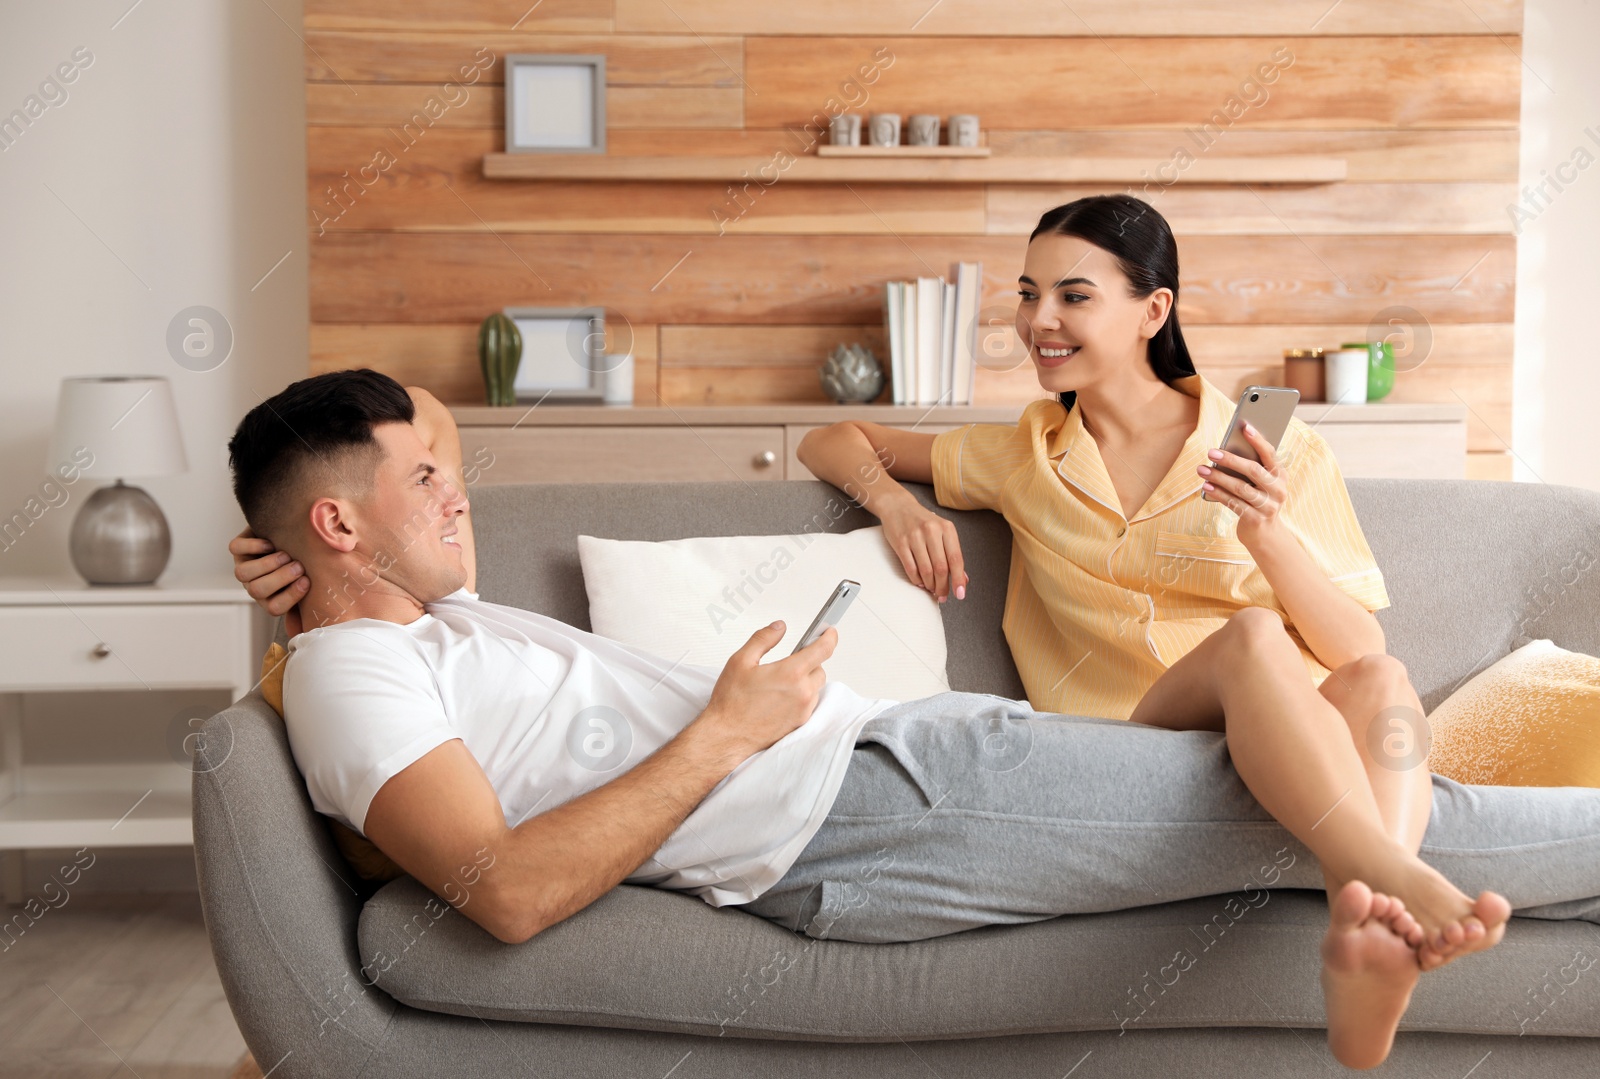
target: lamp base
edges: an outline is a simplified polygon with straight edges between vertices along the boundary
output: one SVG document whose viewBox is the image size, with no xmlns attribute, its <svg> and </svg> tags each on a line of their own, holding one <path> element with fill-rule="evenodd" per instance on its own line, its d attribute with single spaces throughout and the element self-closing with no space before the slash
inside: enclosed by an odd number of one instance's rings
<svg viewBox="0 0 1600 1079">
<path fill-rule="evenodd" d="M 114 485 L 96 490 L 80 509 L 71 528 L 69 547 L 72 564 L 90 585 L 146 585 L 154 583 L 166 566 L 171 554 L 171 535 L 167 520 L 154 499 L 145 490 L 117 481 Z"/>
</svg>

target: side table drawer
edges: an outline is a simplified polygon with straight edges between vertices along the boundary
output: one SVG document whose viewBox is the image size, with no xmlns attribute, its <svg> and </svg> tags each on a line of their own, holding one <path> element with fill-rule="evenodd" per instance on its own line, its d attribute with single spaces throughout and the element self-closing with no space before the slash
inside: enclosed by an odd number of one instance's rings
<svg viewBox="0 0 1600 1079">
<path fill-rule="evenodd" d="M 232 686 L 236 679 L 241 622 L 249 612 L 240 606 L 171 604 L 143 606 L 79 605 L 71 608 L 26 606 L 0 608 L 0 690 L 58 689 L 198 685 L 213 681 L 220 686 Z"/>
</svg>

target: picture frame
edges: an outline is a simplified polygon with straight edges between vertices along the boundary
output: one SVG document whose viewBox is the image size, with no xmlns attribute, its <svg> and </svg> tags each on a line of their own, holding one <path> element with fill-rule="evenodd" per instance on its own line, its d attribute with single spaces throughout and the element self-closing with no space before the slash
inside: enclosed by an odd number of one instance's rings
<svg viewBox="0 0 1600 1079">
<path fill-rule="evenodd" d="M 505 55 L 505 148 L 508 153 L 606 153 L 605 93 L 605 54 L 524 54 Z"/>
<path fill-rule="evenodd" d="M 517 326 L 524 346 L 513 389 L 517 402 L 556 401 L 567 403 L 603 402 L 606 389 L 605 308 L 595 306 L 578 308 L 506 307 L 503 313 Z"/>
</svg>

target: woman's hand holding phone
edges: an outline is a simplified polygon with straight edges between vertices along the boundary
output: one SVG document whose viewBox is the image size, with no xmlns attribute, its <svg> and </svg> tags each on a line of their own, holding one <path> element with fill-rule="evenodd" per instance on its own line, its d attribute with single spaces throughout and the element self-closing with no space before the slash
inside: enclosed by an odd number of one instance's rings
<svg viewBox="0 0 1600 1079">
<path fill-rule="evenodd" d="M 1240 541 L 1248 546 L 1261 531 L 1275 522 L 1287 498 L 1286 474 L 1272 445 L 1249 423 L 1242 426 L 1245 438 L 1258 455 L 1259 462 L 1219 449 L 1209 450 L 1210 465 L 1197 465 L 1197 471 L 1205 480 L 1204 488 L 1212 500 L 1218 501 L 1238 515 L 1237 533 Z M 1241 479 L 1222 472 L 1222 468 L 1230 469 L 1245 478 Z"/>
<path fill-rule="evenodd" d="M 957 599 L 964 599 L 968 580 L 955 526 L 950 520 L 930 511 L 914 498 L 909 497 L 888 507 L 876 507 L 886 541 L 900 560 L 909 580 L 932 593 L 941 604 L 953 590 Z"/>
</svg>

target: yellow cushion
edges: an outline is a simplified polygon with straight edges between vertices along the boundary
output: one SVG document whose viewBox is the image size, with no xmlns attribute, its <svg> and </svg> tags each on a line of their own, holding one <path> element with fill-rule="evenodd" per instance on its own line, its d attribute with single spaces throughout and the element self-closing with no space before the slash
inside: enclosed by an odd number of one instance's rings
<svg viewBox="0 0 1600 1079">
<path fill-rule="evenodd" d="M 1561 649 L 1548 640 L 1535 640 L 1504 657 L 1459 688 L 1428 717 L 1432 735 L 1430 767 L 1435 772 L 1463 783 L 1521 786 L 1600 786 L 1600 658 Z"/>
<path fill-rule="evenodd" d="M 283 715 L 283 677 L 287 651 L 281 644 L 273 642 L 262 659 L 260 689 L 265 699 L 282 718 Z"/>
<path fill-rule="evenodd" d="M 326 818 L 337 847 L 359 876 L 368 881 L 385 882 L 404 875 L 404 871 L 368 839 L 346 825 L 332 818 Z M 283 646 L 274 641 L 263 658 L 260 688 L 264 698 L 282 718 L 283 712 L 283 674 L 288 652 Z"/>
</svg>

